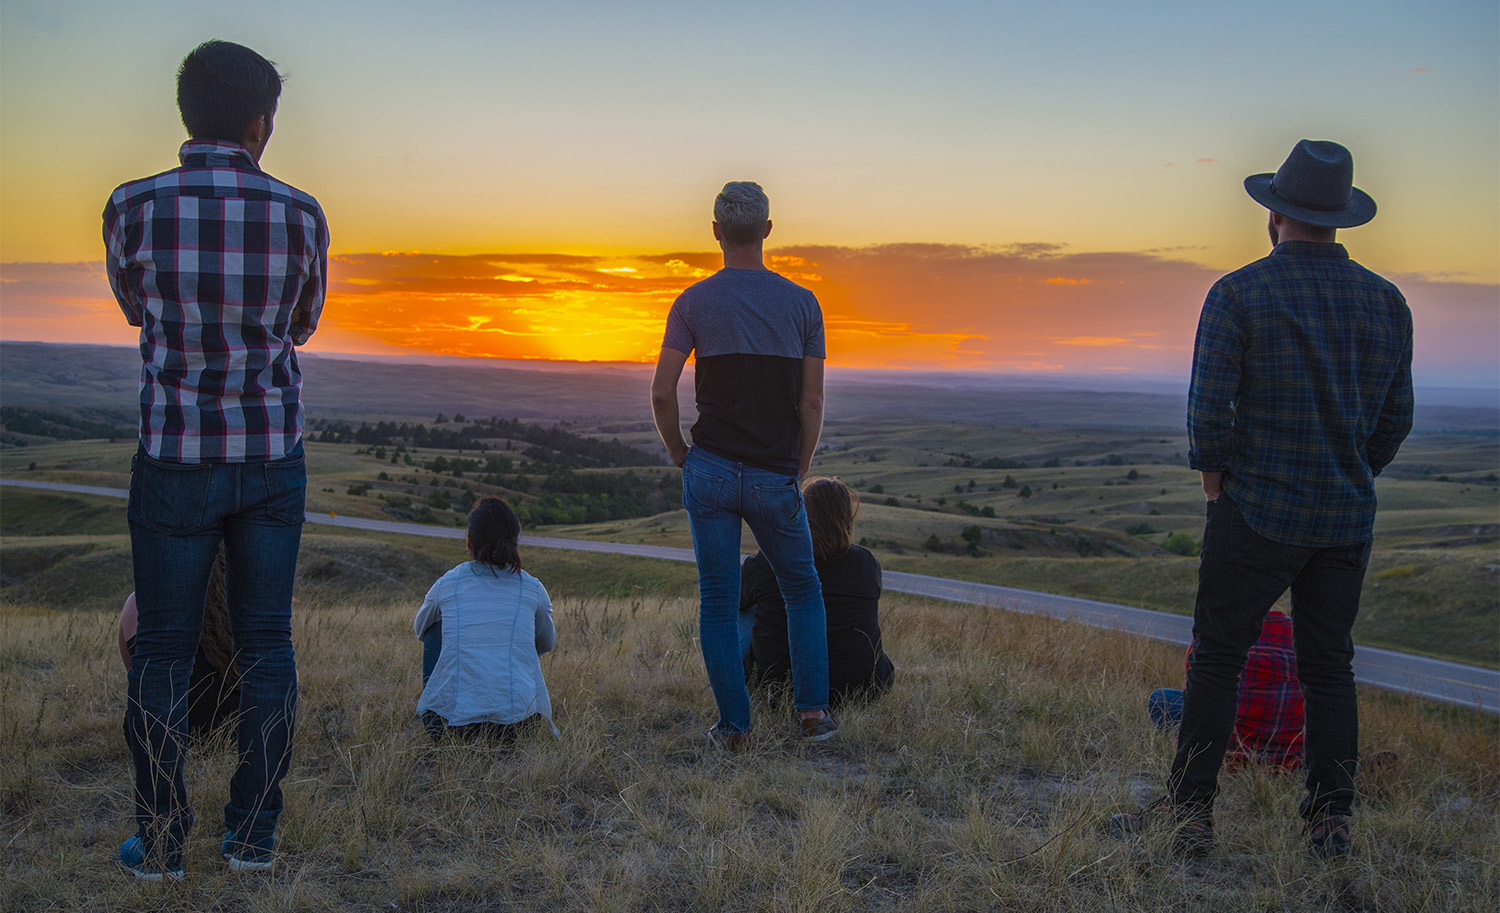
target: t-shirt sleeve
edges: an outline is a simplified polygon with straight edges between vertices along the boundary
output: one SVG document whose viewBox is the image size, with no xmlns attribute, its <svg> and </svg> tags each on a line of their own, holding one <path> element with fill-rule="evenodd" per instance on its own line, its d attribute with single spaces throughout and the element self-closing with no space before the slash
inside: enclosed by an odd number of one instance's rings
<svg viewBox="0 0 1500 913">
<path fill-rule="evenodd" d="M 694 339 L 686 317 L 687 307 L 681 295 L 673 303 L 667 318 L 663 342 L 663 347 L 691 354 L 695 348 Z M 821 339 L 821 326 L 819 331 Z"/>
<path fill-rule="evenodd" d="M 808 296 L 810 313 L 808 323 L 808 331 L 803 343 L 803 357 L 809 357 L 826 358 L 826 348 L 823 318 L 820 307 L 815 297 L 809 291 Z"/>
</svg>

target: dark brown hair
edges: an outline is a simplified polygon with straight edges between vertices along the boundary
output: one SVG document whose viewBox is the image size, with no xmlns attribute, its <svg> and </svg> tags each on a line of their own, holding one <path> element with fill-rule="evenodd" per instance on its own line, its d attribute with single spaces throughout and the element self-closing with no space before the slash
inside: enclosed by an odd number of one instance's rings
<svg viewBox="0 0 1500 913">
<path fill-rule="evenodd" d="M 259 116 L 272 116 L 276 110 L 283 81 L 274 64 L 249 48 L 222 40 L 210 40 L 199 45 L 183 59 L 177 76 L 177 100 L 183 123 L 193 139 L 215 139 L 241 143 L 252 122 Z"/>
<path fill-rule="evenodd" d="M 841 556 L 852 544 L 854 523 L 859 507 L 859 496 L 852 488 L 835 478 L 813 478 L 804 483 L 803 492 L 811 534 L 815 562 L 822 562 Z"/>
<path fill-rule="evenodd" d="M 467 531 L 470 556 L 475 560 L 498 570 L 521 571 L 521 565 L 518 549 L 520 522 L 513 509 L 502 499 L 495 497 L 484 497 L 477 502 L 469 514 Z"/>
</svg>

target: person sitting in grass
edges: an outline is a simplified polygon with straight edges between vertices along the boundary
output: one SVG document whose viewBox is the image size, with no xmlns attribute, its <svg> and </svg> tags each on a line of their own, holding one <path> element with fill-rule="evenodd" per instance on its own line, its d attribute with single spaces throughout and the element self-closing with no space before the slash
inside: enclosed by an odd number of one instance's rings
<svg viewBox="0 0 1500 913">
<path fill-rule="evenodd" d="M 239 675 L 235 662 L 235 653 L 227 611 L 224 552 L 222 547 L 212 567 L 203 608 L 202 627 L 189 681 L 187 716 L 188 734 L 195 738 L 206 738 L 234 718 L 240 703 Z M 136 597 L 133 591 L 125 600 L 118 623 L 118 645 L 124 668 L 130 670 L 138 623 Z M 125 733 L 128 745 L 134 745 L 135 729 L 126 724 Z"/>
<path fill-rule="evenodd" d="M 1227 758 L 1231 763 L 1249 761 L 1265 763 L 1286 771 L 1302 767 L 1304 759 L 1304 702 L 1296 670 L 1296 659 L 1293 647 L 1293 621 L 1286 614 L 1272 610 L 1266 615 L 1259 640 L 1251 647 L 1239 686 L 1237 715 Z M 1175 729 L 1182 718 L 1183 690 L 1162 688 L 1152 692 L 1148 700 L 1148 713 L 1158 729 L 1164 732 Z M 1185 665 L 1191 670 L 1194 649 L 1189 646 Z"/>
<path fill-rule="evenodd" d="M 518 545 L 520 522 L 512 507 L 497 497 L 479 499 L 469 516 L 466 544 L 471 560 L 450 570 L 433 583 L 414 619 L 414 632 L 423 642 L 423 690 L 416 708 L 434 742 L 447 733 L 469 740 L 482 737 L 506 743 L 544 722 L 556 734 L 551 722 L 552 709 L 540 665 L 540 655 L 553 650 L 556 640 L 549 597 L 541 582 L 521 569 Z"/>
<path fill-rule="evenodd" d="M 894 680 L 894 665 L 884 652 L 878 616 L 878 603 L 882 589 L 881 568 L 876 558 L 864 547 L 852 544 L 854 523 L 859 507 L 859 494 L 837 479 L 821 478 L 808 481 L 802 488 L 812 540 L 815 569 L 820 580 L 826 608 L 830 702 L 835 705 L 852 698 L 882 695 Z M 743 567 L 741 591 L 741 631 L 749 630 L 749 644 L 744 660 L 747 683 L 789 682 L 792 668 L 788 642 L 786 606 L 770 564 L 760 552 L 747 559 Z"/>
</svg>

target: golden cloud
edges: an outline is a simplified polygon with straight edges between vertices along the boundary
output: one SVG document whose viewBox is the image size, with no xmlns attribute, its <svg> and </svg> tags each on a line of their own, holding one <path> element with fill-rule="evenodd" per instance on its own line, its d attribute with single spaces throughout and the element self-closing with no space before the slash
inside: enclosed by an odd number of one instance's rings
<svg viewBox="0 0 1500 913">
<path fill-rule="evenodd" d="M 868 247 L 800 246 L 770 250 L 768 261 L 814 290 L 823 308 L 831 366 L 1085 372 L 1100 371 L 1187 372 L 1200 304 L 1218 272 L 1183 259 L 1194 251 L 1078 252 L 1050 242 L 993 247 L 901 243 Z M 341 254 L 330 261 L 330 293 L 313 347 L 314 351 L 469 355 L 513 358 L 650 362 L 657 357 L 667 311 L 680 291 L 719 268 L 720 254 L 704 250 L 627 256 L 511 252 L 459 256 L 406 251 Z M 124 325 L 99 263 L 0 263 L 0 336 L 9 340 L 135 342 L 136 331 Z M 1469 374 L 1494 376 L 1500 319 L 1493 305 L 1497 286 L 1394 276 L 1419 314 L 1418 364 L 1466 365 Z"/>
<path fill-rule="evenodd" d="M 1052 340 L 1055 344 L 1071 346 L 1100 347 L 1111 347 L 1125 344 L 1128 340 L 1117 337 L 1075 336 L 1076 337 L 1056 338 Z"/>
</svg>

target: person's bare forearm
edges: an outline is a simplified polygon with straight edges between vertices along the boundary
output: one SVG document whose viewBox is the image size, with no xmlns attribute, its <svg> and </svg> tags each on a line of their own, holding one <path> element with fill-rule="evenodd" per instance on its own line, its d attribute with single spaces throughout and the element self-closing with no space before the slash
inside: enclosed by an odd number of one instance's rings
<svg viewBox="0 0 1500 913">
<path fill-rule="evenodd" d="M 670 459 L 679 468 L 683 465 L 688 447 L 680 426 L 680 410 L 674 395 L 668 402 L 653 396 L 653 415 L 656 427 Z"/>
<path fill-rule="evenodd" d="M 1202 486 L 1207 501 L 1214 501 L 1222 494 L 1224 473 L 1220 471 L 1205 471 L 1200 473 Z"/>
<path fill-rule="evenodd" d="M 685 462 L 688 446 L 681 429 L 677 386 L 688 354 L 663 346 L 651 387 L 651 402 L 654 421 L 660 437 L 673 464 L 681 468 Z"/>
<path fill-rule="evenodd" d="M 801 441 L 799 449 L 798 478 L 805 478 L 809 473 L 811 463 L 819 442 L 823 421 L 823 406 L 820 398 L 814 406 L 804 402 L 799 410 L 799 415 L 801 422 Z"/>
<path fill-rule="evenodd" d="M 798 411 L 801 433 L 798 457 L 798 478 L 806 478 L 820 439 L 824 416 L 824 359 L 809 356 L 803 358 L 803 376 Z"/>
</svg>

